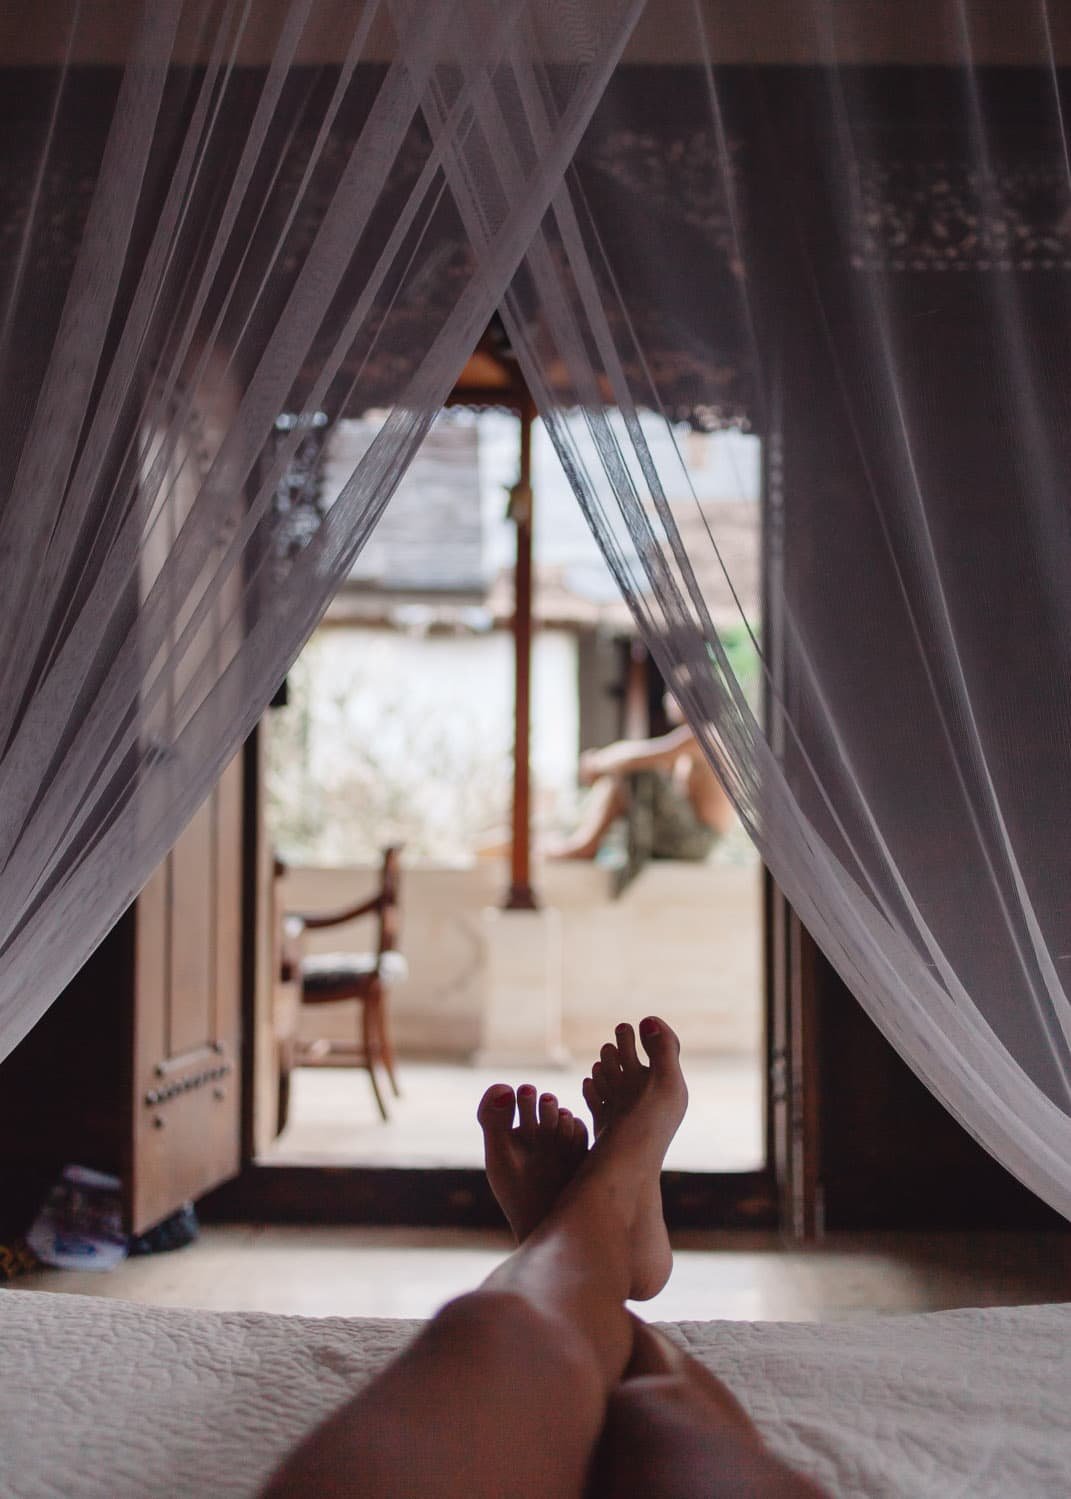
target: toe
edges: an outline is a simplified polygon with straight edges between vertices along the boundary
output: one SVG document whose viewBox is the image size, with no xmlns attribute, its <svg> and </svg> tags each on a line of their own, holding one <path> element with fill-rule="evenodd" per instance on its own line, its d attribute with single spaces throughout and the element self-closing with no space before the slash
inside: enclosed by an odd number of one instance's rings
<svg viewBox="0 0 1071 1499">
<path fill-rule="evenodd" d="M 492 1086 L 484 1094 L 477 1111 L 477 1117 L 482 1129 L 486 1132 L 507 1132 L 512 1128 L 514 1115 L 514 1091 L 509 1085 L 500 1083 Z"/>
<path fill-rule="evenodd" d="M 621 1063 L 617 1048 L 613 1043 L 607 1043 L 601 1048 L 600 1058 L 606 1083 L 612 1092 L 622 1077 L 622 1070 Z"/>
<path fill-rule="evenodd" d="M 592 1078 L 586 1078 L 582 1085 L 582 1091 L 585 1102 L 590 1110 L 596 1135 L 600 1133 L 606 1121 L 608 1109 L 601 1096 L 595 1083 Z"/>
<path fill-rule="evenodd" d="M 558 1129 L 560 1113 L 558 1101 L 555 1095 L 545 1092 L 539 1099 L 539 1124 L 542 1131 L 548 1134 L 554 1133 Z"/>
<path fill-rule="evenodd" d="M 591 1078 L 596 1094 L 601 1101 L 606 1102 L 610 1096 L 610 1088 L 608 1083 L 605 1069 L 600 1061 L 596 1061 L 593 1065 L 591 1073 Z"/>
<path fill-rule="evenodd" d="M 573 1131 L 574 1117 L 569 1109 L 562 1107 L 559 1111 L 556 1133 L 559 1144 L 568 1144 L 571 1140 Z"/>
<path fill-rule="evenodd" d="M 572 1147 L 579 1154 L 586 1152 L 588 1145 L 588 1132 L 584 1120 L 575 1117 L 572 1122 Z"/>
<path fill-rule="evenodd" d="M 628 1023 L 621 1023 L 616 1027 L 615 1032 L 618 1052 L 623 1072 L 627 1076 L 633 1074 L 641 1065 L 636 1048 L 635 1034 L 632 1025 Z"/>
<path fill-rule="evenodd" d="M 639 1034 L 655 1073 L 679 1070 L 678 1062 L 680 1047 L 679 1039 L 661 1017 L 649 1016 L 640 1022 Z"/>
<path fill-rule="evenodd" d="M 517 1090 L 517 1100 L 519 1119 L 518 1123 L 522 1138 L 529 1139 L 534 1139 L 538 1130 L 537 1107 L 537 1090 L 532 1084 L 524 1084 Z"/>
</svg>

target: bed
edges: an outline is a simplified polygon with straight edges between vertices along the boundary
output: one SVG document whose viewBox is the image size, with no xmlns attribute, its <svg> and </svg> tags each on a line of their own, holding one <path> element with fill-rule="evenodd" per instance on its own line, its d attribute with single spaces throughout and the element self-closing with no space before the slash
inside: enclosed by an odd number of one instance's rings
<svg viewBox="0 0 1071 1499">
<path fill-rule="evenodd" d="M 254 1495 L 287 1448 L 363 1383 L 413 1335 L 418 1323 L 398 1320 L 295 1317 L 155 1308 L 98 1298 L 0 1290 L 0 1497 L 13 1499 L 132 1499 Z M 1071 1494 L 1071 1304 L 946 1312 L 828 1324 L 716 1322 L 659 1324 L 731 1385 L 775 1449 L 840 1496 L 998 1499 Z"/>
</svg>

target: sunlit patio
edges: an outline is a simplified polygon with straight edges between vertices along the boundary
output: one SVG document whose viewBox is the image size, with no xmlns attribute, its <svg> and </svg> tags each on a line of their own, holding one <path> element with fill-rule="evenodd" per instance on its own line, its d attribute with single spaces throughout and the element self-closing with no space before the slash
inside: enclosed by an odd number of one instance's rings
<svg viewBox="0 0 1071 1499">
<path fill-rule="evenodd" d="M 760 867 L 751 852 L 733 841 L 706 866 L 653 864 L 616 900 L 605 872 L 590 865 L 545 866 L 539 875 L 547 903 L 538 913 L 503 913 L 494 903 L 502 882 L 499 865 L 482 865 L 466 870 L 405 870 L 403 944 L 409 974 L 388 996 L 402 1096 L 394 1100 L 379 1077 L 391 1118 L 381 1121 L 367 1073 L 355 1067 L 298 1065 L 292 1073 L 288 1124 L 268 1149 L 268 1159 L 293 1164 L 358 1164 L 399 1167 L 474 1167 L 483 1163 L 474 1109 L 484 1089 L 497 1080 L 530 1081 L 581 1110 L 581 1081 L 617 1020 L 660 1010 L 680 1033 L 691 1095 L 689 1114 L 669 1156 L 668 1169 L 695 1171 L 753 1170 L 762 1165 L 764 1111 Z M 288 894 L 305 909 L 336 908 L 364 895 L 373 870 L 303 870 L 288 877 Z M 356 1004 L 303 1007 L 298 1032 L 305 1045 L 352 1042 L 360 1020 Z M 344 946 L 345 930 L 310 934 L 310 944 Z"/>
<path fill-rule="evenodd" d="M 531 1081 L 541 1090 L 555 1091 L 564 1103 L 587 1116 L 581 1101 L 582 1070 L 530 1069 L 517 1073 L 508 1069 L 403 1061 L 398 1070 L 403 1097 L 390 1100 L 391 1118 L 387 1124 L 380 1120 L 365 1072 L 354 1069 L 297 1069 L 292 1080 L 291 1121 L 268 1153 L 271 1161 L 290 1164 L 368 1165 L 382 1167 L 475 1167 L 482 1164 L 481 1136 L 475 1119 L 475 1107 L 485 1088 L 495 1081 Z M 757 1169 L 763 1161 L 762 1123 L 763 1095 L 759 1058 L 697 1058 L 686 1063 L 690 1089 L 690 1110 L 668 1156 L 666 1169 L 682 1171 L 729 1171 Z"/>
</svg>

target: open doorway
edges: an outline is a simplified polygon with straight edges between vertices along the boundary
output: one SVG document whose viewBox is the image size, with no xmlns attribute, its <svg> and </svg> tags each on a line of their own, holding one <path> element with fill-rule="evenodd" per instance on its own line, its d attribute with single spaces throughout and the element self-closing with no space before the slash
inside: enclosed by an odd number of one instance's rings
<svg viewBox="0 0 1071 1499">
<path fill-rule="evenodd" d="M 261 1158 L 277 1165 L 443 1170 L 475 1169 L 482 1159 L 474 1105 L 489 1082 L 528 1079 L 580 1109 L 580 1083 L 616 1021 L 661 1008 L 680 1031 L 693 1101 L 666 1168 L 688 1176 L 762 1172 L 766 1164 L 762 869 L 748 838 L 735 821 L 702 857 L 654 858 L 637 870 L 626 868 L 625 828 L 615 824 L 592 859 L 558 861 L 546 855 L 584 812 L 577 771 L 582 752 L 608 742 L 655 737 L 666 730 L 664 686 L 592 538 L 541 423 L 533 428 L 534 545 L 531 728 L 533 879 L 539 911 L 506 914 L 515 678 L 512 642 L 514 533 L 506 501 L 517 478 L 517 418 L 504 412 L 453 410 L 442 414 L 321 626 L 291 674 L 284 700 L 266 722 L 266 813 L 271 844 L 285 866 L 278 894 L 283 910 L 327 912 L 353 906 L 375 892 L 383 848 L 403 844 L 399 944 L 407 967 L 387 995 L 401 1097 L 384 1092 L 389 1118 L 382 1120 L 368 1077 L 352 1061 L 361 1002 L 301 1003 L 294 1012 L 287 1120 Z M 685 530 L 707 516 L 747 624 L 710 550 L 711 577 L 700 579 L 738 675 L 757 706 L 761 698 L 758 664 L 762 554 L 759 441 L 737 431 L 679 434 L 695 493 L 671 498 Z M 322 502 L 369 441 L 373 427 L 352 420 L 332 428 L 322 455 Z M 306 949 L 314 958 L 369 949 L 375 935 L 367 923 L 306 933 Z M 650 442 L 656 447 L 666 430 L 652 420 Z"/>
</svg>

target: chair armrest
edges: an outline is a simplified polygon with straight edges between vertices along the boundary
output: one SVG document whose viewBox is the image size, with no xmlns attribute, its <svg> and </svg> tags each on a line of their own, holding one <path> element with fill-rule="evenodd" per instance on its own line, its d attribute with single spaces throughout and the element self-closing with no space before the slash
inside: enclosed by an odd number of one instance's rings
<svg viewBox="0 0 1071 1499">
<path fill-rule="evenodd" d="M 380 893 L 375 896 L 355 906 L 345 908 L 339 912 L 318 914 L 314 913 L 305 914 L 293 912 L 287 914 L 295 917 L 302 922 L 304 929 L 313 930 L 333 927 L 379 911 L 384 903 L 384 895 Z"/>
</svg>

